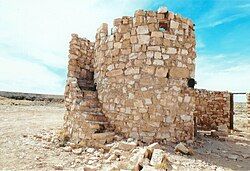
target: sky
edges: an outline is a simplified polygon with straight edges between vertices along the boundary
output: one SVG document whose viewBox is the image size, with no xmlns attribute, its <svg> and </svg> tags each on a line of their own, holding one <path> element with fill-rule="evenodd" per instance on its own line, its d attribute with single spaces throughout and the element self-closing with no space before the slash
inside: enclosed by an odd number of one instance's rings
<svg viewBox="0 0 250 171">
<path fill-rule="evenodd" d="M 195 30 L 197 45 L 196 72 L 197 88 L 202 88 L 210 90 L 214 90 L 236 92 L 250 92 L 250 0 L 244 0 L 149 0 L 61 0 L 0 0 L 0 90 L 7 91 L 14 91 L 51 94 L 63 94 L 67 72 L 68 50 L 71 33 L 76 33 L 80 36 L 94 41 L 95 34 L 98 27 L 104 22 L 109 24 L 109 28 L 111 28 L 113 19 L 123 16 L 133 16 L 135 10 L 139 9 L 152 10 L 156 10 L 161 6 L 166 6 L 169 10 L 191 19 L 195 24 Z"/>
</svg>

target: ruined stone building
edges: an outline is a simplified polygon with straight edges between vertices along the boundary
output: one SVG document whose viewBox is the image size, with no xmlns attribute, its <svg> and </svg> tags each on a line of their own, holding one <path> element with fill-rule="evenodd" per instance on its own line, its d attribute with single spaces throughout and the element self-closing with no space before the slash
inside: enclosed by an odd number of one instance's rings
<svg viewBox="0 0 250 171">
<path fill-rule="evenodd" d="M 119 134 L 126 138 L 131 137 L 147 143 L 164 140 L 173 142 L 180 141 L 193 140 L 194 136 L 195 128 L 204 130 L 217 129 L 221 126 L 230 128 L 230 93 L 226 92 L 216 92 L 194 89 L 195 67 L 195 60 L 196 56 L 195 47 L 195 42 L 194 25 L 192 21 L 169 11 L 163 11 L 159 12 L 138 10 L 132 17 L 126 16 L 114 20 L 114 25 L 109 35 L 109 29 L 107 24 L 102 24 L 97 31 L 95 43 L 84 38 L 80 38 L 77 34 L 72 34 L 72 39 L 70 43 L 67 85 L 65 89 L 65 99 L 66 107 L 65 122 L 64 127 L 69 134 L 72 141 L 79 142 L 89 145 L 108 142 L 112 140 L 115 134 Z"/>
</svg>

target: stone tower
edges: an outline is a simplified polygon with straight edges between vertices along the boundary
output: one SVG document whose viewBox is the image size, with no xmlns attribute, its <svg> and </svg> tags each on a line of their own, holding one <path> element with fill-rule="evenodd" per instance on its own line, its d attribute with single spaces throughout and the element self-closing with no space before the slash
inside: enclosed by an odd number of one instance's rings
<svg viewBox="0 0 250 171">
<path fill-rule="evenodd" d="M 148 143 L 158 140 L 176 141 L 193 140 L 194 132 L 193 112 L 195 107 L 194 102 L 194 98 L 189 91 L 193 88 L 188 88 L 188 79 L 194 78 L 195 68 L 195 40 L 193 23 L 188 19 L 184 18 L 169 11 L 160 12 L 137 10 L 132 18 L 127 16 L 114 20 L 114 26 L 111 30 L 111 34 L 108 34 L 108 25 L 103 23 L 97 31 L 96 41 L 92 42 L 81 38 L 74 34 L 70 43 L 68 74 L 68 78 L 65 93 L 66 106 L 67 110 L 65 116 L 65 127 L 72 139 L 79 142 L 83 141 L 89 144 L 99 141 L 103 143 L 111 140 L 115 132 L 126 137 L 131 137 Z"/>
</svg>

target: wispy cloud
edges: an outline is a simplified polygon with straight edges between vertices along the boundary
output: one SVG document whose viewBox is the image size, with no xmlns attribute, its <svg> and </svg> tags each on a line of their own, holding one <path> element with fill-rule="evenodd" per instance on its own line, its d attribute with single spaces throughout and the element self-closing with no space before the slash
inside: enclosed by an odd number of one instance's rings
<svg viewBox="0 0 250 171">
<path fill-rule="evenodd" d="M 205 44 L 201 38 L 197 39 L 197 41 L 196 48 L 199 49 L 206 47 L 205 46 Z"/>
<path fill-rule="evenodd" d="M 95 0 L 88 1 L 86 0 L 74 0 L 70 1 L 66 0 L 44 0 L 40 1 L 26 0 L 12 0 L 8 1 L 4 0 L 0 0 L 0 76 L 0 89 L 2 90 L 34 92 L 63 93 L 65 76 L 64 74 L 66 70 L 68 58 L 68 49 L 71 33 L 77 33 L 82 37 L 86 37 L 91 40 L 94 40 L 96 30 L 103 22 L 107 22 L 110 26 L 115 18 L 126 15 L 132 15 L 136 9 L 142 8 L 151 2 L 137 1 L 132 1 L 113 0 L 109 1 Z M 54 73 L 55 70 L 64 71 L 63 73 Z"/>
<path fill-rule="evenodd" d="M 248 16 L 245 14 L 237 14 L 235 15 L 234 15 L 224 18 L 221 19 L 210 23 L 206 26 L 208 27 L 213 27 L 223 24 L 234 21 L 235 20 Z"/>
<path fill-rule="evenodd" d="M 248 8 L 249 4 L 244 4 L 239 1 L 235 1 L 231 3 L 225 3 L 225 1 L 215 1 L 213 5 L 203 13 L 200 18 L 197 22 L 197 26 L 196 29 L 200 29 L 204 28 L 215 27 L 224 24 L 229 23 L 242 18 L 249 17 L 250 15 L 250 9 Z"/>
<path fill-rule="evenodd" d="M 246 56 L 240 56 L 235 54 L 233 55 L 221 54 L 217 56 L 211 55 L 198 56 L 197 61 L 197 65 L 196 69 L 197 73 L 196 78 L 198 82 L 197 87 L 200 88 L 204 88 L 212 90 L 227 90 L 233 92 L 250 92 L 250 57 Z"/>
<path fill-rule="evenodd" d="M 0 53 L 0 61 L 1 65 L 0 70 L 0 90 L 11 91 L 31 92 L 36 93 L 38 92 L 41 93 L 62 94 L 63 92 L 64 79 L 58 75 L 52 72 L 42 65 L 37 64 L 26 60 L 15 58 L 12 57 L 5 53 Z"/>
<path fill-rule="evenodd" d="M 237 6 L 239 8 L 248 8 L 249 10 L 250 6 L 250 3 L 246 4 L 245 4 Z"/>
</svg>

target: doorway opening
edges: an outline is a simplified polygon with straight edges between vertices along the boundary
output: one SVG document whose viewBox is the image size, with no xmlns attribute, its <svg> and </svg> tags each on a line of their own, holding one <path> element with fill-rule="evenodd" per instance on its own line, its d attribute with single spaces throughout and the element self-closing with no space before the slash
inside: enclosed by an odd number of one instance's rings
<svg viewBox="0 0 250 171">
<path fill-rule="evenodd" d="M 247 131 L 249 128 L 249 123 L 250 119 L 248 115 L 247 106 L 247 94 L 245 93 L 231 93 L 230 104 L 230 105 L 233 108 L 230 115 L 230 129 L 233 129 L 237 131 L 243 132 L 241 131 Z M 232 125 L 232 128 L 231 127 Z"/>
</svg>

